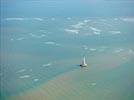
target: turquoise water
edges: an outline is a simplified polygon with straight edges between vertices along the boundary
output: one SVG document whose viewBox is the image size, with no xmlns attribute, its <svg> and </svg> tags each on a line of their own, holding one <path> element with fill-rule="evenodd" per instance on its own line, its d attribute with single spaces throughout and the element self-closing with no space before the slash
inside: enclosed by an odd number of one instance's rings
<svg viewBox="0 0 134 100">
<path fill-rule="evenodd" d="M 134 23 L 134 18 L 130 17 L 115 17 L 107 18 L 99 17 L 95 18 L 89 17 L 40 17 L 36 18 L 32 17 L 17 17 L 13 18 L 2 18 L 1 23 L 1 65 L 1 98 L 5 99 L 7 97 L 16 95 L 19 93 L 24 92 L 48 81 L 60 74 L 71 71 L 74 69 L 79 69 L 79 64 L 81 60 L 84 55 L 89 59 L 95 56 L 100 54 L 104 54 L 108 52 L 112 55 L 113 54 L 119 54 L 121 55 L 126 53 L 128 55 L 123 57 L 129 61 L 127 62 L 131 61 L 131 63 L 127 63 L 120 65 L 124 67 L 118 67 L 127 72 L 125 73 L 130 73 L 128 72 L 133 70 L 129 67 L 134 66 L 133 60 L 134 54 L 134 27 L 133 29 Z M 128 79 L 128 83 L 133 84 L 132 78 Z M 115 72 L 123 75 L 123 71 Z"/>
</svg>

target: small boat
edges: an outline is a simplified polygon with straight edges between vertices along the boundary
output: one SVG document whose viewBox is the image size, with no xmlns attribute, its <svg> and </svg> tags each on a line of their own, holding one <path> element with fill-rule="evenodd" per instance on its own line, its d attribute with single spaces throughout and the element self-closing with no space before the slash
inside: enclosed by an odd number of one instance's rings
<svg viewBox="0 0 134 100">
<path fill-rule="evenodd" d="M 86 67 L 87 65 L 85 60 L 85 56 L 84 56 L 81 64 L 79 65 L 82 67 Z"/>
</svg>

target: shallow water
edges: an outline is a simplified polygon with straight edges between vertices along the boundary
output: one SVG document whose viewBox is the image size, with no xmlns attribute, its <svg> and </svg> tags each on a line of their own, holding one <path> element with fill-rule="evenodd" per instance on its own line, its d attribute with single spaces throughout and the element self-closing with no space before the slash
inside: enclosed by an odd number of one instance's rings
<svg viewBox="0 0 134 100">
<path fill-rule="evenodd" d="M 134 58 L 128 59 L 122 59 L 122 56 L 116 55 L 109 55 L 109 53 L 107 54 L 100 54 L 102 55 L 92 57 L 90 62 L 90 66 L 83 68 L 76 69 L 59 75 L 46 83 L 29 91 L 22 93 L 17 96 L 11 98 L 13 99 L 10 100 L 19 100 L 17 99 L 24 100 L 37 100 L 35 99 L 43 100 L 41 99 L 50 100 L 63 100 L 61 99 L 68 100 L 72 100 L 76 99 L 80 100 L 82 99 L 87 100 L 91 99 L 96 100 L 100 99 L 101 100 L 106 100 L 108 99 L 113 100 L 113 99 L 117 100 L 121 99 L 124 100 L 128 100 L 133 99 L 133 82 L 134 84 L 133 77 L 133 62 Z M 108 65 L 106 65 L 106 62 L 101 60 L 102 59 L 100 58 L 105 56 L 110 57 Z M 94 59 L 102 61 L 100 62 L 98 62 L 98 64 L 93 63 Z"/>
<path fill-rule="evenodd" d="M 94 100 L 105 100 L 108 98 L 116 100 L 122 99 L 126 100 L 132 98 L 132 85 L 134 81 L 131 76 L 133 76 L 133 66 L 134 49 L 133 42 L 134 44 L 133 34 L 134 30 L 133 28 L 134 24 L 133 20 L 124 20 L 127 18 L 92 18 L 84 17 L 78 18 L 72 17 L 68 18 L 62 17 L 63 18 L 53 17 L 29 18 L 3 18 L 1 21 L 2 25 L 1 36 L 1 87 L 1 98 L 4 99 L 16 96 L 20 94 L 23 96 L 18 96 L 16 100 L 25 97 L 28 99 L 26 95 L 30 95 L 31 91 L 37 91 L 39 86 L 39 91 L 44 91 L 40 89 L 43 83 L 43 87 L 49 89 L 50 95 L 46 96 L 49 100 L 68 100 L 72 100 L 76 99 L 80 100 L 83 98 L 87 100 L 91 98 Z M 78 66 L 82 58 L 85 54 L 88 65 L 87 71 L 84 71 Z M 58 77 L 63 77 L 63 79 L 56 78 Z M 63 85 L 60 81 L 64 80 Z M 59 86 L 58 93 L 56 90 Z M 50 84 L 54 84 L 53 88 Z M 62 95 L 58 95 L 64 91 Z M 66 74 L 71 72 L 71 75 Z M 29 97 L 29 99 L 33 100 L 34 99 Z M 39 97 L 35 95 L 35 98 Z M 42 93 L 40 98 L 42 98 Z M 64 75 L 66 78 L 64 79 Z M 48 82 L 50 85 L 49 87 Z"/>
</svg>

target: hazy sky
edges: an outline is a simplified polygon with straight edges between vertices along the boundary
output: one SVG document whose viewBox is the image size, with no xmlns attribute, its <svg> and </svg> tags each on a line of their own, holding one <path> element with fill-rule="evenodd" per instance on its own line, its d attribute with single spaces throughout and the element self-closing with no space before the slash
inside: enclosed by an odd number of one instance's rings
<svg viewBox="0 0 134 100">
<path fill-rule="evenodd" d="M 110 16 L 134 16 L 134 0 L 1 0 L 1 9 L 2 17 L 20 17 L 31 16 L 29 17 L 36 16 L 57 16 L 93 16 L 97 17 Z"/>
</svg>

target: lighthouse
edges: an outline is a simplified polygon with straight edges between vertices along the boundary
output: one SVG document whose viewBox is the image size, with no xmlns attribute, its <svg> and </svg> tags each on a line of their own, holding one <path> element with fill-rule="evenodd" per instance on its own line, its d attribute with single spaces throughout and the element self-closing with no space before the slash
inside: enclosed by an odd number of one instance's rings
<svg viewBox="0 0 134 100">
<path fill-rule="evenodd" d="M 84 56 L 81 64 L 79 65 L 82 67 L 86 67 L 87 65 L 85 60 L 85 56 Z"/>
</svg>

